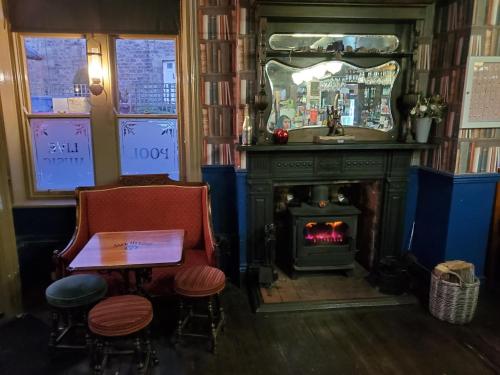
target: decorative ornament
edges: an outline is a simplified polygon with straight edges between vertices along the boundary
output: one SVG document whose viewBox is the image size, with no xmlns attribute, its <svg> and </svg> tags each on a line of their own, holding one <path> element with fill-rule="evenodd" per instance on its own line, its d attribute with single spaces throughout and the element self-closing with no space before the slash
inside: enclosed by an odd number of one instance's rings
<svg viewBox="0 0 500 375">
<path fill-rule="evenodd" d="M 277 144 L 286 144 L 288 141 L 288 131 L 284 129 L 280 128 L 274 130 L 273 135 L 274 142 Z"/>
</svg>

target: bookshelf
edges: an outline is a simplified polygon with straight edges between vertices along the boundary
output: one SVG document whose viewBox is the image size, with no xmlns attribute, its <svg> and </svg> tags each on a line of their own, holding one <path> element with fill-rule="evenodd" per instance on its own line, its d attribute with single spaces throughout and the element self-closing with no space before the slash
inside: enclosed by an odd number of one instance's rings
<svg viewBox="0 0 500 375">
<path fill-rule="evenodd" d="M 496 128 L 482 128 L 480 129 L 460 129 L 458 132 L 458 141 L 459 143 L 455 173 L 487 173 L 498 172 L 500 167 L 500 129 Z M 472 14 L 470 40 L 468 52 L 469 57 L 482 56 L 500 56 L 500 0 L 475 0 Z"/>
<path fill-rule="evenodd" d="M 249 0 L 198 0 L 198 11 L 200 58 L 200 83 L 203 138 L 203 162 L 207 165 L 240 165 L 240 157 L 234 146 L 239 142 L 245 105 L 252 105 L 255 87 L 255 36 L 253 22 L 253 2 Z"/>
<path fill-rule="evenodd" d="M 422 163 L 435 169 L 461 174 L 466 173 L 497 173 L 500 165 L 500 131 L 495 129 L 461 129 L 463 103 L 468 57 L 496 55 L 500 54 L 500 0 L 458 0 L 451 2 L 444 2 L 437 5 L 430 62 L 430 78 L 428 88 L 428 94 L 440 93 L 448 103 L 448 110 L 444 121 L 433 129 L 434 142 L 438 144 L 438 148 L 422 153 Z"/>
<path fill-rule="evenodd" d="M 236 142 L 239 142 L 241 137 L 244 118 L 245 105 L 249 107 L 249 115 L 252 123 L 254 123 L 255 117 L 253 111 L 254 98 L 256 91 L 256 41 L 254 15 L 254 0 L 236 0 L 236 5 L 238 10 L 237 14 L 238 32 L 236 42 L 236 73 L 237 71 L 235 97 L 237 100 L 236 129 Z M 246 168 L 245 161 L 240 152 L 235 152 L 235 166 Z"/>
</svg>

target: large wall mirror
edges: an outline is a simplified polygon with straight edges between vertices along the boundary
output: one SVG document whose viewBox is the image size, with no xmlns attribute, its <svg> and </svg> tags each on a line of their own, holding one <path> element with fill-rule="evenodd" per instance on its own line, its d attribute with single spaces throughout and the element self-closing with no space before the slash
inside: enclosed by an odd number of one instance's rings
<svg viewBox="0 0 500 375">
<path fill-rule="evenodd" d="M 269 39 L 269 46 L 274 50 L 281 50 L 301 52 L 311 51 L 320 52 L 334 52 L 338 51 L 352 53 L 372 53 L 385 54 L 395 52 L 399 46 L 399 39 L 394 35 L 360 35 L 305 33 L 284 33 L 280 34 L 273 34 Z"/>
<path fill-rule="evenodd" d="M 391 94 L 397 77 L 400 72 L 400 65 L 395 61 L 389 61 L 382 64 L 370 67 L 359 67 L 344 61 L 334 60 L 321 62 L 304 68 L 291 66 L 275 60 L 271 60 L 266 63 L 265 70 L 272 94 L 270 114 L 267 121 L 267 130 L 271 132 L 278 128 L 293 130 L 326 126 L 327 118 L 327 108 L 333 107 L 338 110 L 341 117 L 341 122 L 344 127 L 357 127 L 387 132 L 395 128 L 391 107 L 392 98 Z"/>
</svg>

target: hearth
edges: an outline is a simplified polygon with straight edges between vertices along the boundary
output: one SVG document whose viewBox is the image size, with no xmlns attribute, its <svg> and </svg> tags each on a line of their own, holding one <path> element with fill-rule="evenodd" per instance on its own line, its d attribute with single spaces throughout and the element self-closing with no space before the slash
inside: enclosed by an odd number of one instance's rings
<svg viewBox="0 0 500 375">
<path fill-rule="evenodd" d="M 288 207 L 291 229 L 291 257 L 293 270 L 298 271 L 327 270 L 335 270 L 342 269 L 351 271 L 354 267 L 354 258 L 357 250 L 356 245 L 358 215 L 362 212 L 353 206 L 333 204 L 315 206 L 303 202 L 299 207 Z"/>
</svg>

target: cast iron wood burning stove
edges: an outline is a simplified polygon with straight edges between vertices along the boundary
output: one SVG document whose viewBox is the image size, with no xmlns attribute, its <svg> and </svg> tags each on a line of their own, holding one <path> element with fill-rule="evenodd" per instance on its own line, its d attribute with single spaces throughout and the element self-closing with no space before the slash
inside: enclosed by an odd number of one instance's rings
<svg viewBox="0 0 500 375">
<path fill-rule="evenodd" d="M 354 269 L 354 258 L 356 251 L 356 240 L 358 216 L 360 212 L 355 206 L 330 204 L 325 207 L 315 206 L 303 203 L 298 207 L 289 207 L 292 231 L 292 266 L 295 271 Z"/>
</svg>

